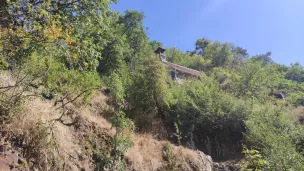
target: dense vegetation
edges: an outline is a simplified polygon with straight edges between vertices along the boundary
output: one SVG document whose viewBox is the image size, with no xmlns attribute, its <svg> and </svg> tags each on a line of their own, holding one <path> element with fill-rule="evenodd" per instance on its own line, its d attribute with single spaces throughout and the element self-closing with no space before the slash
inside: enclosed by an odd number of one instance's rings
<svg viewBox="0 0 304 171">
<path fill-rule="evenodd" d="M 171 80 L 167 70 L 153 52 L 162 43 L 155 41 L 149 41 L 145 28 L 142 23 L 144 14 L 136 11 L 127 11 L 123 14 L 112 10 L 110 6 L 113 2 L 106 0 L 71 0 L 67 1 L 59 0 L 39 1 L 41 0 L 13 1 L 1 0 L 0 39 L 0 67 L 2 71 L 7 70 L 15 74 L 18 80 L 18 86 L 23 86 L 26 91 L 36 87 L 42 87 L 41 96 L 51 100 L 55 95 L 67 98 L 82 97 L 85 102 L 97 90 L 105 87 L 109 89 L 113 107 L 115 108 L 115 117 L 111 118 L 118 131 L 113 141 L 113 155 L 106 159 L 101 153 L 98 161 L 103 161 L 96 167 L 115 167 L 122 170 L 123 166 L 112 166 L 120 161 L 120 157 L 131 144 L 128 137 L 121 131 L 127 128 L 134 131 L 133 121 L 139 132 L 153 130 L 153 123 L 161 119 L 170 135 L 161 138 L 169 139 L 176 144 L 180 144 L 203 151 L 217 160 L 226 159 L 232 156 L 245 155 L 246 160 L 243 167 L 254 170 L 304 170 L 304 138 L 303 127 L 300 123 L 299 118 L 294 119 L 292 109 L 299 107 L 304 104 L 304 69 L 298 62 L 288 67 L 275 63 L 271 58 L 271 52 L 250 57 L 245 49 L 230 43 L 213 42 L 207 39 L 198 39 L 193 50 L 183 52 L 176 48 L 169 48 L 166 52 L 167 60 L 177 64 L 201 71 L 204 75 L 201 79 L 185 78 L 181 84 Z M 0 101 L 0 119 L 2 123 L 10 122 L 27 93 L 18 94 L 12 98 L 1 91 Z"/>
</svg>

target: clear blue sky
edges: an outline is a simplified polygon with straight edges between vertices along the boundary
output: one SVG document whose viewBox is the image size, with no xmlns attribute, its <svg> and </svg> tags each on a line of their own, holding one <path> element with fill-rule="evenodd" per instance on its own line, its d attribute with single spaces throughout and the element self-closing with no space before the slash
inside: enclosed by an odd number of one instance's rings
<svg viewBox="0 0 304 171">
<path fill-rule="evenodd" d="M 238 46 L 248 49 L 249 55 L 261 54 L 271 50 L 273 60 L 279 63 L 287 65 L 291 63 L 299 62 L 304 66 L 304 0 L 120 0 L 117 5 L 111 7 L 123 13 L 127 9 L 144 11 L 146 17 L 144 21 L 145 26 L 149 28 L 148 33 L 150 40 L 156 40 L 162 42 L 166 48 L 174 46 L 184 51 L 194 49 L 194 44 L 197 39 L 205 37 L 214 41 L 218 40 L 222 42 L 231 42 Z"/>
</svg>

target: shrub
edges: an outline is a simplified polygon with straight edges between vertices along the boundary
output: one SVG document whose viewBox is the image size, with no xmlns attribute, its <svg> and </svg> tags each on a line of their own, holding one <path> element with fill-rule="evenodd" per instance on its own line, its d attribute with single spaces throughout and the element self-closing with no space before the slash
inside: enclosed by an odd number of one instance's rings
<svg viewBox="0 0 304 171">
<path fill-rule="evenodd" d="M 247 113 L 249 109 L 247 104 L 220 90 L 219 85 L 209 78 L 205 78 L 200 81 L 190 81 L 186 82 L 180 87 L 177 85 L 172 87 L 173 99 L 170 104 L 170 109 L 168 112 L 168 121 L 173 125 L 175 121 L 179 126 L 181 136 L 184 143 L 190 142 L 190 143 L 194 142 L 198 144 L 204 144 L 199 146 L 200 150 L 208 151 L 208 153 L 214 157 L 221 157 L 227 155 L 223 150 L 224 146 L 231 143 L 231 147 L 234 146 L 232 151 L 240 151 L 241 149 L 240 143 L 244 129 L 244 121 L 247 117 Z M 212 149 L 208 149 L 207 145 L 203 142 L 199 141 L 195 141 L 194 137 L 197 139 L 209 139 L 211 142 Z"/>
<path fill-rule="evenodd" d="M 126 117 L 123 112 L 117 112 L 112 121 L 113 124 L 116 128 L 116 133 L 113 137 L 109 136 L 100 136 L 94 135 L 90 137 L 87 145 L 90 149 L 89 149 L 93 159 L 95 163 L 95 170 L 103 170 L 107 169 L 112 170 L 117 170 L 124 171 L 126 168 L 126 164 L 124 159 L 124 155 L 128 148 L 129 148 L 134 144 L 131 140 L 134 130 L 134 125 L 132 121 Z"/>
<path fill-rule="evenodd" d="M 280 107 L 268 104 L 256 104 L 252 114 L 246 123 L 249 131 L 246 133 L 247 144 L 251 144 L 254 148 L 260 151 L 267 163 L 263 168 L 263 170 L 304 170 L 303 159 L 304 159 L 296 150 L 296 145 L 292 141 L 291 135 L 294 130 L 294 127 L 289 119 L 286 112 L 280 108 Z"/>
<path fill-rule="evenodd" d="M 40 55 L 48 55 L 43 53 L 41 54 L 33 53 L 23 65 L 22 70 L 24 74 L 29 75 L 29 80 L 32 80 L 32 84 L 43 85 L 43 93 L 48 96 L 53 97 L 57 94 L 60 94 L 64 96 L 68 96 L 71 98 L 76 96 L 84 92 L 81 97 L 87 97 L 97 88 L 101 86 L 100 77 L 96 71 L 82 70 L 84 71 L 69 69 L 55 57 L 49 56 L 49 58 L 45 57 L 40 57 Z"/>
</svg>

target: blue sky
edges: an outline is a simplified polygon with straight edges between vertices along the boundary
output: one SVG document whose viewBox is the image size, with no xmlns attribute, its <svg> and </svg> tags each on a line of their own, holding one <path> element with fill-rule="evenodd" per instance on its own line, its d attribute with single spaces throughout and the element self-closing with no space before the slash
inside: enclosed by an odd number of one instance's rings
<svg viewBox="0 0 304 171">
<path fill-rule="evenodd" d="M 195 41 L 199 38 L 207 38 L 213 41 L 230 42 L 247 49 L 250 55 L 261 54 L 271 50 L 273 60 L 279 63 L 287 65 L 292 63 L 299 62 L 304 66 L 304 0 L 120 0 L 117 5 L 111 7 L 123 13 L 127 9 L 144 11 L 146 17 L 144 23 L 148 30 L 147 32 L 150 39 L 159 41 L 163 43 L 165 47 L 171 47 L 173 46 L 185 51 L 194 49 Z"/>
</svg>

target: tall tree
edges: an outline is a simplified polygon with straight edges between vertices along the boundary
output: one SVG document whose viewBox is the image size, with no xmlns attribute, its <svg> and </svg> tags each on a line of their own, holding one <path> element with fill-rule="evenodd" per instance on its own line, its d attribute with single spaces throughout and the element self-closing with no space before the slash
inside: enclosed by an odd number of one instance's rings
<svg viewBox="0 0 304 171">
<path fill-rule="evenodd" d="M 249 56 L 247 52 L 247 49 L 241 48 L 243 47 L 236 46 L 232 44 L 230 44 L 230 49 L 232 56 L 232 61 L 230 67 L 235 69 L 239 68 L 241 64 L 243 64 L 248 60 Z"/>
<path fill-rule="evenodd" d="M 38 0 L 29 0 L 27 1 L 19 0 L 9 2 L 10 16 L 14 22 L 14 26 L 16 30 L 22 30 L 22 34 L 18 32 L 12 32 L 16 35 L 14 39 L 8 36 L 5 38 L 10 38 L 10 44 L 14 44 L 16 42 L 23 42 L 27 41 L 30 45 L 24 46 L 18 46 L 21 48 L 11 48 L 6 51 L 14 52 L 16 58 L 24 58 L 37 49 L 53 46 L 64 51 L 61 55 L 61 60 L 65 63 L 68 68 L 81 70 L 85 68 L 89 68 L 94 69 L 98 64 L 98 59 L 102 58 L 101 53 L 106 46 L 109 34 L 113 32 L 113 28 L 109 28 L 115 20 L 115 12 L 110 11 L 109 7 L 113 1 L 103 0 L 85 0 L 81 1 L 75 0 L 68 1 L 62 0 L 52 0 L 48 1 Z M 85 67 L 88 63 L 90 67 Z"/>
<path fill-rule="evenodd" d="M 205 47 L 206 48 L 210 43 L 211 45 L 211 41 L 209 39 L 201 38 L 203 39 L 198 39 L 195 44 L 195 52 L 200 55 L 203 55 Z"/>
<path fill-rule="evenodd" d="M 264 66 L 259 62 L 255 62 L 249 61 L 243 66 L 242 67 L 240 71 L 239 76 L 235 81 L 238 85 L 237 84 L 238 90 L 237 94 L 242 96 L 245 95 L 252 96 L 256 96 L 263 90 L 261 89 L 266 89 L 269 87 L 273 87 L 277 86 L 280 77 L 280 73 L 277 72 L 277 68 L 273 65 L 268 66 Z"/>
<path fill-rule="evenodd" d="M 139 53 L 142 48 L 148 43 L 148 39 L 146 35 L 144 25 L 143 27 L 143 22 L 144 16 L 143 12 L 134 11 L 130 10 L 125 11 L 125 15 L 120 17 L 119 22 L 120 23 L 124 24 L 124 28 L 123 35 L 126 35 L 127 41 L 128 39 L 127 44 L 129 45 L 130 49 L 130 54 L 128 58 L 130 68 L 133 72 L 135 69 L 135 60 Z"/>
<path fill-rule="evenodd" d="M 291 65 L 291 66 L 287 72 L 285 77 L 286 79 L 295 81 L 300 82 L 304 82 L 304 72 L 303 67 L 299 64 L 301 63 L 297 62 L 296 63 Z"/>
<path fill-rule="evenodd" d="M 263 66 L 273 64 L 274 62 L 271 58 L 270 56 L 273 54 L 271 52 L 267 52 L 264 54 L 257 55 L 252 57 L 251 60 L 254 62 L 258 61 L 261 62 L 261 63 Z"/>
<path fill-rule="evenodd" d="M 231 62 L 232 58 L 231 52 L 230 49 L 230 45 L 229 43 L 225 43 L 223 44 L 219 42 L 215 42 L 212 44 L 207 45 L 204 49 L 203 56 L 206 59 L 211 60 L 211 63 L 212 67 L 224 67 L 228 65 Z"/>
</svg>

